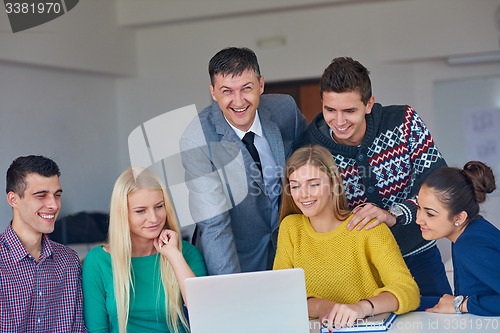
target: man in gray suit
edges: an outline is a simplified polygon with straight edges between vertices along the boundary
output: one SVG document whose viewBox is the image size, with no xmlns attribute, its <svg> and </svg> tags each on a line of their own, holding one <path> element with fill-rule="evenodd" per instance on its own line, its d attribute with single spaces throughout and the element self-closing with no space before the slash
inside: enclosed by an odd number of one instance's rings
<svg viewBox="0 0 500 333">
<path fill-rule="evenodd" d="M 185 130 L 180 141 L 181 154 L 189 193 L 190 212 L 197 225 L 194 241 L 203 253 L 210 275 L 271 269 L 274 260 L 279 222 L 279 209 L 281 190 L 281 179 L 286 161 L 304 133 L 307 123 L 293 99 L 286 95 L 263 95 L 264 85 L 255 53 L 250 49 L 230 47 L 220 51 L 209 61 L 210 91 L 214 102 L 200 112 Z"/>
</svg>

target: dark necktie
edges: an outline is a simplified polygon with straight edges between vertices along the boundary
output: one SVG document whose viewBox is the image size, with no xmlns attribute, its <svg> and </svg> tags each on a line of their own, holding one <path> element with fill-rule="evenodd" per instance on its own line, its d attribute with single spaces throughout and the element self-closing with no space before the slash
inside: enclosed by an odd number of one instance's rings
<svg viewBox="0 0 500 333">
<path fill-rule="evenodd" d="M 254 133 L 250 131 L 246 133 L 244 137 L 242 139 L 243 142 L 246 146 L 257 166 L 261 172 L 262 174 L 262 170 L 260 158 L 257 150 L 254 144 L 254 139 L 255 133 Z"/>
</svg>

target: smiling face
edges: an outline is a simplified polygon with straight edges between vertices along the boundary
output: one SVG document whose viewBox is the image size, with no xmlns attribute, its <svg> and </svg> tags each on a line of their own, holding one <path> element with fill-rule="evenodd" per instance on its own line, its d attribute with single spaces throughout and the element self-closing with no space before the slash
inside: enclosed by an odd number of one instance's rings
<svg viewBox="0 0 500 333">
<path fill-rule="evenodd" d="M 13 207 L 13 218 L 12 225 L 16 233 L 20 235 L 39 237 L 43 234 L 48 234 L 53 232 L 56 219 L 61 207 L 61 197 L 62 191 L 58 175 L 50 177 L 45 177 L 36 173 L 31 173 L 25 177 L 26 188 L 22 196 L 17 193 L 10 191 L 7 196 L 9 204 Z"/>
<path fill-rule="evenodd" d="M 326 173 L 322 171 L 316 166 L 309 164 L 305 164 L 297 169 L 289 175 L 290 193 L 294 202 L 304 215 L 308 217 L 312 221 L 316 219 L 330 218 L 333 214 L 333 189 L 331 180 Z"/>
<path fill-rule="evenodd" d="M 147 240 L 150 241 L 154 240 L 165 226 L 167 213 L 166 211 L 164 199 L 162 190 L 157 189 L 139 189 L 128 194 L 128 217 L 130 229 L 130 234 L 133 245 L 136 242 Z"/>
<path fill-rule="evenodd" d="M 225 117 L 231 125 L 243 131 L 247 131 L 253 123 L 260 100 L 260 96 L 264 90 L 264 77 L 257 78 L 253 70 L 246 70 L 239 76 L 228 75 L 224 76 L 220 74 L 215 75 L 214 80 L 214 84 L 210 86 L 210 90 L 213 100 L 217 102 Z"/>
<path fill-rule="evenodd" d="M 373 95 L 369 100 L 366 106 L 363 104 L 360 93 L 356 91 L 350 91 L 338 93 L 325 91 L 322 95 L 323 116 L 325 121 L 332 130 L 335 141 L 341 144 L 351 146 L 357 146 L 361 144 L 365 134 L 366 128 L 366 122 L 365 115 L 370 113 L 374 102 Z"/>
<path fill-rule="evenodd" d="M 418 203 L 419 207 L 417 213 L 416 223 L 420 225 L 420 229 L 422 233 L 422 237 L 427 240 L 434 240 L 446 237 L 453 242 L 454 242 L 463 231 L 462 225 L 465 221 L 467 214 L 463 212 L 455 216 L 450 219 L 449 211 L 441 202 L 433 189 L 423 185 L 420 190 L 418 196 Z M 458 226 L 454 224 L 458 222 Z"/>
</svg>

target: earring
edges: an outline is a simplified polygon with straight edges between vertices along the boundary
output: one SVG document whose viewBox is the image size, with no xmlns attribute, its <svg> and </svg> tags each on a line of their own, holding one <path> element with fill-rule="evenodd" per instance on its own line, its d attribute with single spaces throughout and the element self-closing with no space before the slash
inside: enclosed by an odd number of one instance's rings
<svg viewBox="0 0 500 333">
<path fill-rule="evenodd" d="M 457 221 L 453 224 L 458 227 L 459 225 L 460 227 L 460 223 Z"/>
</svg>

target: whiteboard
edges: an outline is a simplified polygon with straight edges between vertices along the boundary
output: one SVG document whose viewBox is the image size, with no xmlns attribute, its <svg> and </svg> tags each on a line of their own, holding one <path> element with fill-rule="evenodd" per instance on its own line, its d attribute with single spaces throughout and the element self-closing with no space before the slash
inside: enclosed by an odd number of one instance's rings
<svg viewBox="0 0 500 333">
<path fill-rule="evenodd" d="M 437 82 L 434 85 L 434 93 L 436 128 L 432 133 L 438 147 L 441 151 L 448 165 L 460 168 L 469 160 L 479 160 L 487 164 L 493 169 L 498 186 L 500 186 L 500 77 L 479 78 Z M 489 196 L 500 196 L 500 190 L 496 190 Z"/>
<path fill-rule="evenodd" d="M 500 130 L 500 108 L 490 107 L 492 108 L 480 108 L 464 110 L 464 129 L 466 145 L 466 154 L 468 160 L 478 160 L 495 167 L 500 164 L 500 142 L 499 138 Z"/>
</svg>

